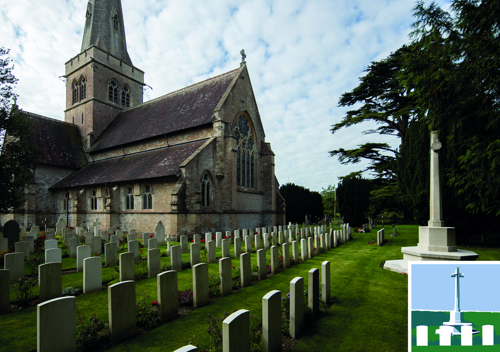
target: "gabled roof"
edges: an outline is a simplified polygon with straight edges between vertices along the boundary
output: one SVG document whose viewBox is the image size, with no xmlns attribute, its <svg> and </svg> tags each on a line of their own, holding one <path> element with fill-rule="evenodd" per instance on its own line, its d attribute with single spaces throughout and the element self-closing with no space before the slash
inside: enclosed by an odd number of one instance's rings
<svg viewBox="0 0 500 352">
<path fill-rule="evenodd" d="M 87 158 L 83 147 L 81 134 L 78 127 L 72 124 L 62 121 L 26 112 L 27 116 L 32 120 L 35 133 L 35 141 L 38 145 L 40 150 L 40 163 L 65 167 L 75 168 L 79 168 L 83 166 L 87 163 Z"/>
<path fill-rule="evenodd" d="M 56 189 L 99 184 L 123 182 L 138 180 L 143 180 L 164 177 L 175 176 L 179 170 L 179 165 L 194 153 L 198 148 L 202 147 L 207 140 L 202 140 L 194 142 L 155 150 L 141 153 L 93 162 L 88 164 L 80 170 L 74 173 L 52 186 L 51 189 Z"/>
<path fill-rule="evenodd" d="M 146 139 L 177 131 L 183 130 L 211 123 L 214 110 L 240 69 L 236 69 L 226 73 L 195 84 L 152 100 L 133 108 L 120 112 L 91 147 L 90 152 L 97 151 Z"/>
</svg>

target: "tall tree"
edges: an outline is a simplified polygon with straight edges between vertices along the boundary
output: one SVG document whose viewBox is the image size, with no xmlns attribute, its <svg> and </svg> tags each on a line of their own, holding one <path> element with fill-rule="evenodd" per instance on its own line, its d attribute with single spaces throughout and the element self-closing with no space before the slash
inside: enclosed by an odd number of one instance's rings
<svg viewBox="0 0 500 352">
<path fill-rule="evenodd" d="M 302 223 L 303 224 L 306 214 L 311 222 L 316 219 L 322 219 L 324 213 L 322 199 L 321 195 L 317 192 L 311 191 L 305 187 L 296 185 L 292 183 L 281 185 L 279 192 L 285 198 L 286 204 L 286 213 L 287 221 Z"/>
<path fill-rule="evenodd" d="M 444 144 L 442 155 L 444 180 L 447 187 L 448 198 L 454 206 L 464 207 L 470 212 L 500 215 L 500 137 L 500 93 L 499 89 L 500 73 L 498 66 L 500 50 L 500 2 L 491 0 L 454 0 L 451 5 L 451 13 L 446 12 L 433 3 L 426 7 L 423 1 L 418 2 L 414 9 L 415 20 L 413 33 L 412 54 L 406 56 L 402 72 L 403 83 L 414 88 L 416 101 L 420 109 L 419 118 L 430 126 L 431 130 L 437 130 Z"/>
<path fill-rule="evenodd" d="M 368 209 L 370 198 L 371 185 L 370 181 L 357 176 L 347 176 L 342 178 L 337 187 L 337 195 L 339 204 L 340 212 L 344 219 L 344 221 L 350 223 L 351 226 L 359 226 L 364 223 L 366 223 Z"/>
<path fill-rule="evenodd" d="M 397 161 L 398 166 L 397 170 L 399 182 L 399 189 L 402 201 L 412 214 L 413 219 L 421 225 L 426 225 L 429 218 L 429 201 L 430 179 L 430 162 L 429 154 L 430 138 L 428 126 L 423 121 L 413 120 L 406 131 L 405 144 L 401 146 Z"/>
<path fill-rule="evenodd" d="M 38 152 L 33 140 L 34 132 L 31 121 L 18 107 L 15 103 L 16 95 L 13 87 L 18 82 L 12 72 L 13 66 L 9 57 L 5 57 L 10 52 L 4 48 L 0 48 L 0 166 L 0 213 L 7 213 L 24 205 L 26 199 L 25 186 L 33 177 L 32 170 L 38 159 Z"/>
<path fill-rule="evenodd" d="M 366 75 L 360 78 L 361 83 L 351 92 L 344 93 L 339 102 L 339 106 L 351 106 L 362 104 L 358 109 L 349 110 L 341 122 L 333 125 L 331 130 L 333 134 L 345 127 L 351 126 L 368 121 L 373 121 L 381 126 L 376 129 L 368 130 L 362 133 L 367 134 L 374 134 L 389 135 L 399 137 L 403 145 L 406 128 L 413 117 L 414 109 L 414 101 L 412 92 L 400 83 L 399 72 L 404 62 L 404 55 L 409 49 L 404 46 L 395 52 L 390 54 L 388 58 L 377 62 L 372 62 L 365 71 Z M 366 143 L 348 151 L 342 148 L 330 152 L 331 156 L 338 156 L 340 162 L 344 164 L 351 163 L 357 163 L 363 159 L 370 160 L 370 165 L 361 172 L 370 171 L 378 178 L 395 181 L 397 177 L 395 170 L 395 161 L 397 150 L 384 143 Z"/>
<path fill-rule="evenodd" d="M 338 205 L 336 197 L 336 189 L 334 185 L 329 185 L 326 189 L 324 188 L 323 187 L 321 193 L 324 210 L 325 215 L 329 215 L 328 216 L 332 221 L 336 216 L 336 214 L 335 214 L 338 210 Z"/>
</svg>

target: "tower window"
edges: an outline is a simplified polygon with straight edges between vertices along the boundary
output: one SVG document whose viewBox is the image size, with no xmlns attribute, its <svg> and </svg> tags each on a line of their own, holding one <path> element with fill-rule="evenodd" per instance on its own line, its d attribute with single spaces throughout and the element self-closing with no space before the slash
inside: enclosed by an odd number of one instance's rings
<svg viewBox="0 0 500 352">
<path fill-rule="evenodd" d="M 126 209 L 130 210 L 133 209 L 134 209 L 134 203 L 133 188 L 130 186 L 127 187 L 126 202 Z"/>
<path fill-rule="evenodd" d="M 113 28 L 116 30 L 118 30 L 118 17 L 116 14 L 113 18 Z"/>
<path fill-rule="evenodd" d="M 121 105 L 126 107 L 130 107 L 130 94 L 129 89 L 128 87 L 124 87 L 122 90 L 121 97 Z"/>
<path fill-rule="evenodd" d="M 82 125 L 84 122 L 84 116 L 82 112 Z"/>
<path fill-rule="evenodd" d="M 234 130 L 234 134 L 237 140 L 238 149 L 237 150 L 237 186 L 241 186 L 250 188 L 254 188 L 254 156 L 255 152 L 254 147 L 254 143 L 249 123 L 244 115 L 240 115 L 237 125 Z"/>
<path fill-rule="evenodd" d="M 73 104 L 76 104 L 78 101 L 78 96 L 79 98 L 78 91 L 78 83 L 75 81 L 73 84 Z"/>
<path fill-rule="evenodd" d="M 201 205 L 204 206 L 210 206 L 210 201 L 211 183 L 210 179 L 207 173 L 206 172 L 203 176 L 202 182 L 201 197 Z"/>
<path fill-rule="evenodd" d="M 85 77 L 82 77 L 80 81 L 80 100 L 82 100 L 86 98 L 86 81 Z"/>
<path fill-rule="evenodd" d="M 114 79 L 110 81 L 108 86 L 108 90 L 109 96 L 108 94 L 109 101 L 116 103 L 117 103 L 118 99 L 118 87 L 117 83 Z"/>
<path fill-rule="evenodd" d="M 151 187 L 150 185 L 146 185 L 143 189 L 143 209 L 152 209 L 152 200 Z"/>
</svg>

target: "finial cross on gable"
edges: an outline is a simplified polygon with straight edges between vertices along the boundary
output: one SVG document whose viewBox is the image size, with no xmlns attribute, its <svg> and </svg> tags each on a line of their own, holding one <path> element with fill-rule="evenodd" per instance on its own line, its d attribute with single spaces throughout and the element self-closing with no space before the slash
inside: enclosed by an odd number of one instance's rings
<svg viewBox="0 0 500 352">
<path fill-rule="evenodd" d="M 245 51 L 243 48 L 240 52 L 242 58 L 241 65 L 245 64 L 247 62 L 245 61 L 246 57 Z"/>
</svg>

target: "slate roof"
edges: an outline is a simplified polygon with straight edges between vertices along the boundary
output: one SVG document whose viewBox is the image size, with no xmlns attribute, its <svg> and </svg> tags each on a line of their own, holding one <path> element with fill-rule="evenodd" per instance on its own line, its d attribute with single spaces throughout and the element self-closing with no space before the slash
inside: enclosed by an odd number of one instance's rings
<svg viewBox="0 0 500 352">
<path fill-rule="evenodd" d="M 52 186 L 51 189 L 92 185 L 97 184 L 124 182 L 149 179 L 162 177 L 175 176 L 179 170 L 179 165 L 191 155 L 207 141 L 201 140 L 176 146 L 140 153 L 99 161 L 89 163 L 80 170 L 76 172 Z"/>
<path fill-rule="evenodd" d="M 66 122 L 26 112 L 28 116 L 33 122 L 35 133 L 35 143 L 39 144 L 40 152 L 40 163 L 73 168 L 79 168 L 83 166 L 87 163 L 87 158 L 83 147 L 81 134 L 77 126 Z"/>
<path fill-rule="evenodd" d="M 235 69 L 226 73 L 178 90 L 130 109 L 120 112 L 91 147 L 90 152 L 101 150 L 154 137 L 211 123 L 214 111 L 239 69 Z"/>
</svg>

